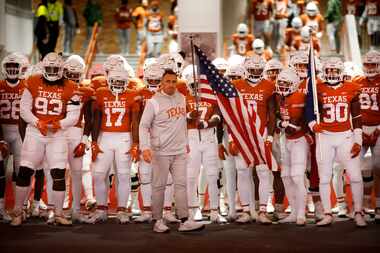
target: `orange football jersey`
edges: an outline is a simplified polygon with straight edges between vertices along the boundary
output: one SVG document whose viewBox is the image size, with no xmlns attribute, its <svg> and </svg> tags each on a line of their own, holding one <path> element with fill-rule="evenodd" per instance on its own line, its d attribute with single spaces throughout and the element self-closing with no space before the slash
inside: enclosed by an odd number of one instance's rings
<svg viewBox="0 0 380 253">
<path fill-rule="evenodd" d="M 350 82 L 344 82 L 340 86 L 336 87 L 332 87 L 325 83 L 320 80 L 317 84 L 317 88 L 318 98 L 320 108 L 320 116 L 321 124 L 324 130 L 332 132 L 342 132 L 347 131 L 351 129 L 351 102 L 355 97 L 359 95 L 360 91 L 360 86 L 354 83 Z"/>
<path fill-rule="evenodd" d="M 308 26 L 313 28 L 314 31 L 319 32 L 324 30 L 324 19 L 322 15 L 320 14 L 318 14 L 314 17 L 310 17 L 306 14 L 302 14 L 300 17 L 302 21 L 304 26 Z"/>
<path fill-rule="evenodd" d="M 89 101 L 94 98 L 94 91 L 92 88 L 84 86 L 79 86 L 76 92 L 76 93 L 79 97 L 80 101 L 82 105 L 81 112 L 80 111 L 80 116 L 76 125 L 74 126 L 81 128 L 82 126 L 82 122 L 85 108 L 83 105 L 84 105 Z"/>
<path fill-rule="evenodd" d="M 297 36 L 300 36 L 300 32 L 295 30 L 294 28 L 287 28 L 285 31 L 285 40 L 284 42 L 287 46 L 291 47 L 292 45 L 292 43 Z"/>
<path fill-rule="evenodd" d="M 62 86 L 58 85 L 48 85 L 41 75 L 34 75 L 27 79 L 25 87 L 31 94 L 33 99 L 33 104 L 32 111 L 35 116 L 40 120 L 49 121 L 55 121 L 60 120 L 66 117 L 66 109 L 68 104 L 71 99 L 75 94 L 77 85 L 73 82 L 69 80 L 64 80 Z"/>
<path fill-rule="evenodd" d="M 104 87 L 108 87 L 106 79 L 104 76 L 98 76 L 94 78 L 91 81 L 91 88 L 95 91 L 100 88 Z"/>
<path fill-rule="evenodd" d="M 257 21 L 262 21 L 269 20 L 273 11 L 273 2 L 270 0 L 265 0 L 261 1 L 253 0 L 252 3 L 252 15 L 254 16 L 254 20 Z"/>
<path fill-rule="evenodd" d="M 262 128 L 261 126 L 260 132 L 263 134 L 267 123 L 267 110 L 270 98 L 272 97 L 275 87 L 274 83 L 268 80 L 264 79 L 254 86 L 249 84 L 246 80 L 239 80 L 233 81 L 233 84 L 247 103 L 248 106 L 252 106 L 255 110 L 260 118 Z"/>
<path fill-rule="evenodd" d="M 19 120 L 20 112 L 20 101 L 22 94 L 25 85 L 23 80 L 20 80 L 18 84 L 13 87 L 7 84 L 6 80 L 0 80 L 0 124 L 18 124 Z"/>
<path fill-rule="evenodd" d="M 213 104 L 203 101 L 198 101 L 198 109 L 201 113 L 201 117 L 200 118 L 201 120 L 208 121 L 214 113 L 215 111 L 215 104 Z M 196 110 L 196 100 L 194 96 L 190 95 L 186 96 L 187 112 L 191 112 L 195 110 Z M 195 120 L 191 120 L 193 121 L 188 121 L 188 129 L 197 129 Z"/>
<path fill-rule="evenodd" d="M 359 77 L 361 78 L 354 79 L 353 83 L 354 82 L 360 85 L 361 92 L 359 96 L 360 101 L 361 105 L 362 123 L 367 126 L 375 126 L 380 125 L 380 108 L 379 110 L 380 102 L 380 78 L 378 78 L 373 81 L 368 80 L 366 77 Z"/>
<path fill-rule="evenodd" d="M 298 91 L 282 99 L 280 96 L 277 96 L 278 104 L 279 104 L 281 120 L 285 121 L 298 122 L 297 126 L 301 127 L 301 129 L 290 135 L 286 134 L 287 139 L 296 139 L 302 136 L 306 133 L 306 128 L 304 120 L 304 114 L 306 95 L 305 93 Z"/>
<path fill-rule="evenodd" d="M 253 50 L 252 45 L 253 42 L 255 38 L 254 39 L 254 35 L 250 34 L 243 38 L 239 37 L 237 34 L 233 34 L 232 37 L 232 42 L 235 48 L 237 54 L 242 55 L 240 56 L 245 56 L 248 51 L 252 51 Z"/>
<path fill-rule="evenodd" d="M 276 0 L 274 3 L 275 20 L 276 19 L 283 19 L 288 17 L 288 0 Z"/>
<path fill-rule="evenodd" d="M 101 131 L 108 132 L 131 132 L 131 125 L 130 112 L 137 112 L 140 110 L 140 106 L 137 100 L 137 93 L 133 92 L 125 92 L 118 95 L 118 100 L 116 97 L 109 89 L 105 88 L 100 88 L 95 92 L 96 102 L 96 106 L 102 113 Z"/>
<path fill-rule="evenodd" d="M 162 22 L 163 18 L 161 14 L 149 13 L 148 12 L 146 24 L 147 28 L 148 31 L 151 32 L 155 33 L 156 32 L 161 32 L 162 30 Z"/>
<path fill-rule="evenodd" d="M 309 42 L 306 43 L 302 41 L 302 40 L 301 36 L 296 36 L 293 41 L 292 47 L 296 50 L 305 51 L 309 51 L 309 46 L 310 46 Z M 313 46 L 314 50 L 315 51 L 317 55 L 319 55 L 320 49 L 320 45 L 318 39 L 314 37 L 312 37 L 313 42 Z"/>
</svg>

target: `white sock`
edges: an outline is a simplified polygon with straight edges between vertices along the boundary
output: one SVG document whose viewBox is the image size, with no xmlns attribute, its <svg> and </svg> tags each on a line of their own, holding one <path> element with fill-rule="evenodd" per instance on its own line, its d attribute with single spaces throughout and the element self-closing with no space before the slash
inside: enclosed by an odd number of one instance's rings
<svg viewBox="0 0 380 253">
<path fill-rule="evenodd" d="M 216 210 L 219 206 L 219 190 L 217 184 L 218 176 L 214 175 L 216 176 L 207 176 L 208 182 L 208 191 L 209 195 L 210 209 Z"/>
<path fill-rule="evenodd" d="M 304 182 L 304 177 L 303 175 L 301 176 L 293 176 L 292 178 L 294 185 L 296 200 L 296 206 L 293 207 L 296 209 L 296 214 L 298 218 L 305 218 L 306 194 L 306 188 Z"/>
<path fill-rule="evenodd" d="M 93 190 L 93 181 L 92 174 L 90 170 L 86 171 L 83 171 L 82 174 L 82 182 L 84 190 L 85 195 L 87 200 L 92 199 L 94 199 Z"/>
<path fill-rule="evenodd" d="M 260 207 L 260 211 L 266 211 L 267 202 L 269 197 L 269 194 L 272 188 L 270 185 L 270 176 L 271 172 L 270 171 L 266 165 L 258 165 L 257 167 L 256 165 L 256 170 L 259 180 L 259 195 Z"/>
<path fill-rule="evenodd" d="M 80 207 L 81 193 L 82 184 L 81 179 L 82 175 L 81 171 L 77 170 L 71 170 L 71 175 L 72 193 L 72 209 L 75 211 L 80 211 Z"/>
<path fill-rule="evenodd" d="M 108 188 L 106 182 L 108 179 L 107 175 L 104 173 L 96 173 L 96 171 L 94 176 L 95 188 L 95 193 L 97 204 L 97 205 L 102 206 L 107 206 L 108 203 L 107 202 Z"/>
<path fill-rule="evenodd" d="M 187 190 L 188 204 L 189 208 L 197 207 L 199 203 L 198 204 L 199 199 L 198 201 L 197 186 L 198 181 L 197 178 L 192 177 L 188 177 L 187 180 Z"/>
<path fill-rule="evenodd" d="M 53 180 L 50 173 L 50 170 L 44 170 L 45 177 L 46 181 L 46 188 L 48 200 L 48 205 L 53 206 L 54 206 L 53 197 L 53 192 L 52 188 L 53 184 Z"/>
<path fill-rule="evenodd" d="M 131 189 L 130 174 L 128 173 L 126 174 L 117 174 L 117 181 L 118 179 L 117 186 L 117 195 L 118 207 L 126 207 L 128 202 L 128 200 L 130 193 Z"/>
<path fill-rule="evenodd" d="M 250 178 L 250 173 L 249 169 L 238 169 L 237 172 L 237 179 L 238 177 L 237 183 L 240 200 L 242 206 L 246 206 L 250 204 L 251 200 L 252 192 L 252 182 Z"/>
<path fill-rule="evenodd" d="M 236 213 L 236 204 L 235 200 L 236 196 L 236 170 L 233 164 L 233 160 L 227 160 L 223 162 L 225 177 L 226 184 L 227 200 L 229 209 L 229 213 L 232 214 Z"/>
<path fill-rule="evenodd" d="M 326 183 L 320 183 L 319 186 L 320 192 L 320 196 L 322 204 L 324 209 L 324 213 L 331 213 L 331 198 L 330 200 L 331 193 L 330 184 Z"/>
<path fill-rule="evenodd" d="M 293 215 L 295 215 L 295 205 L 296 207 L 295 198 L 295 191 L 293 182 L 290 176 L 281 177 L 284 184 L 285 191 L 289 204 L 292 208 L 291 212 L 292 212 Z"/>
<path fill-rule="evenodd" d="M 28 194 L 29 190 L 29 186 L 26 187 L 16 186 L 15 197 L 15 204 L 14 208 L 15 210 L 19 210 L 23 208 L 23 206 L 25 199 L 27 199 Z"/>
<path fill-rule="evenodd" d="M 65 191 L 54 191 L 54 190 L 52 191 L 53 197 L 53 201 L 55 208 L 55 213 L 57 216 L 61 216 L 62 214 L 63 207 L 65 195 Z"/>
<path fill-rule="evenodd" d="M 363 184 L 360 180 L 360 182 L 351 181 L 350 183 L 352 192 L 353 204 L 355 213 L 356 212 L 361 212 L 363 208 Z"/>
</svg>

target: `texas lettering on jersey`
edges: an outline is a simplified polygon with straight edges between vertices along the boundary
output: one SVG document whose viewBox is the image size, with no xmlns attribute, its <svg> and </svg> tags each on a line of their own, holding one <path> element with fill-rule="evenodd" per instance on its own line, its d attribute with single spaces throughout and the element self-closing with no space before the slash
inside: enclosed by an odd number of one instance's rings
<svg viewBox="0 0 380 253">
<path fill-rule="evenodd" d="M 0 83 L 0 124 L 18 124 L 20 113 L 20 101 L 24 87 L 25 87 L 23 80 L 20 80 L 18 84 L 14 86 L 10 86 L 5 80 L 1 80 Z"/>
</svg>

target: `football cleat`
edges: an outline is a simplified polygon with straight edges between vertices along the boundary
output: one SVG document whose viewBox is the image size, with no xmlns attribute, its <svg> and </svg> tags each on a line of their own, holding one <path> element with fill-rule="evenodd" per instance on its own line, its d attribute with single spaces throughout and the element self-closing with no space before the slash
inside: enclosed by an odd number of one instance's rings
<svg viewBox="0 0 380 253">
<path fill-rule="evenodd" d="M 259 224 L 266 225 L 272 224 L 272 221 L 267 217 L 265 212 L 260 212 L 256 220 Z"/>
<path fill-rule="evenodd" d="M 315 225 L 320 226 L 328 226 L 332 224 L 333 222 L 333 218 L 332 214 L 325 214 L 322 220 L 316 223 L 318 224 Z"/>
<path fill-rule="evenodd" d="M 296 216 L 293 214 L 291 214 L 285 218 L 278 221 L 280 224 L 295 223 L 297 220 Z"/>
<path fill-rule="evenodd" d="M 340 218 L 347 218 L 348 212 L 347 207 L 340 206 L 338 210 L 337 216 Z"/>
<path fill-rule="evenodd" d="M 88 199 L 85 203 L 86 210 L 91 210 L 95 208 L 96 206 L 96 200 L 94 199 Z"/>
<path fill-rule="evenodd" d="M 170 223 L 176 223 L 180 222 L 173 214 L 171 211 L 167 210 L 168 211 L 164 211 L 163 217 L 165 221 L 166 221 Z"/>
<path fill-rule="evenodd" d="M 219 214 L 218 211 L 214 210 L 213 209 L 210 213 L 210 220 L 212 223 L 223 224 L 221 223 L 226 223 L 227 221 L 224 217 Z"/>
<path fill-rule="evenodd" d="M 291 213 L 292 210 L 290 205 L 287 205 L 289 206 L 285 209 L 285 213 Z"/>
<path fill-rule="evenodd" d="M 12 217 L 12 219 L 10 223 L 11 226 L 21 226 L 21 225 L 23 221 L 23 211 L 21 210 L 14 210 L 11 217 Z"/>
<path fill-rule="evenodd" d="M 322 220 L 324 215 L 323 212 L 323 207 L 321 202 L 319 201 L 315 203 L 315 220 L 318 221 Z"/>
<path fill-rule="evenodd" d="M 68 219 L 62 215 L 55 215 L 54 220 L 54 225 L 65 226 L 70 226 L 72 225 L 72 221 Z"/>
<path fill-rule="evenodd" d="M 337 214 L 338 213 L 340 208 L 339 209 L 338 203 L 336 206 L 331 209 L 331 210 L 333 214 Z"/>
<path fill-rule="evenodd" d="M 107 212 L 104 210 L 97 210 L 91 215 L 90 215 L 86 222 L 87 223 L 92 224 L 101 223 L 107 221 Z"/>
<path fill-rule="evenodd" d="M 83 215 L 79 212 L 73 212 L 71 217 L 72 223 L 86 223 L 87 221 L 87 220 L 86 216 Z"/>
<path fill-rule="evenodd" d="M 190 216 L 189 218 L 192 220 L 197 221 L 202 221 L 203 219 L 202 213 L 201 212 L 199 208 L 192 208 L 189 210 Z"/>
<path fill-rule="evenodd" d="M 268 202 L 266 208 L 267 213 L 271 214 L 273 213 L 275 209 L 272 202 L 272 198 L 270 198 L 269 197 Z M 272 197 L 272 195 L 270 196 Z"/>
<path fill-rule="evenodd" d="M 55 220 L 55 215 L 53 210 L 49 210 L 48 212 L 47 219 L 46 223 L 50 225 L 53 224 L 54 224 Z"/>
<path fill-rule="evenodd" d="M 150 223 L 152 220 L 152 213 L 147 211 L 143 212 L 141 216 L 137 217 L 134 221 L 138 223 Z"/>
<path fill-rule="evenodd" d="M 243 224 L 251 222 L 251 217 L 249 213 L 245 212 L 243 212 L 235 221 L 236 223 Z"/>
<path fill-rule="evenodd" d="M 298 217 L 296 220 L 296 225 L 299 226 L 305 226 L 306 224 L 306 219 L 303 217 Z"/>
<path fill-rule="evenodd" d="M 357 227 L 366 227 L 367 225 L 366 220 L 365 222 L 364 215 L 360 212 L 356 212 L 354 216 L 354 219 Z"/>
<path fill-rule="evenodd" d="M 12 220 L 12 218 L 5 209 L 1 208 L 0 211 L 0 220 L 2 220 L 7 223 L 11 222 Z"/>
<path fill-rule="evenodd" d="M 120 224 L 125 224 L 129 222 L 130 220 L 130 219 L 127 212 L 123 211 L 118 211 L 116 216 L 119 221 Z"/>
<path fill-rule="evenodd" d="M 197 222 L 190 220 L 188 220 L 184 222 L 181 222 L 179 227 L 178 230 L 180 232 L 187 232 L 196 231 L 204 229 L 205 225 L 199 222 Z"/>
<path fill-rule="evenodd" d="M 165 221 L 162 219 L 158 220 L 157 220 L 154 225 L 153 230 L 154 232 L 161 233 L 165 233 L 170 231 L 168 230 L 170 230 L 168 226 L 166 226 Z"/>
</svg>

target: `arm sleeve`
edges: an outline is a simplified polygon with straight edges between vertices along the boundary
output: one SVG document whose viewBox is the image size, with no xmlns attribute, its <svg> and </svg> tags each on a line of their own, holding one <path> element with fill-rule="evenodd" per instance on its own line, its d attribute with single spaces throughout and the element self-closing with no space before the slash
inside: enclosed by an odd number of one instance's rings
<svg viewBox="0 0 380 253">
<path fill-rule="evenodd" d="M 154 108 L 152 103 L 151 100 L 148 100 L 141 118 L 139 127 L 139 131 L 140 149 L 143 150 L 150 149 L 150 143 L 149 145 L 150 135 L 150 130 L 152 123 L 153 122 L 155 113 L 154 112 Z"/>
<path fill-rule="evenodd" d="M 20 115 L 23 120 L 27 123 L 32 125 L 35 126 L 37 125 L 38 119 L 32 112 L 33 98 L 29 90 L 27 89 L 25 89 L 22 95 L 20 103 Z"/>
<path fill-rule="evenodd" d="M 75 125 L 79 119 L 81 110 L 81 107 L 79 99 L 77 96 L 73 96 L 70 100 L 67 105 L 67 109 L 66 116 L 64 119 L 60 120 L 60 125 L 62 129 L 65 129 Z"/>
</svg>

